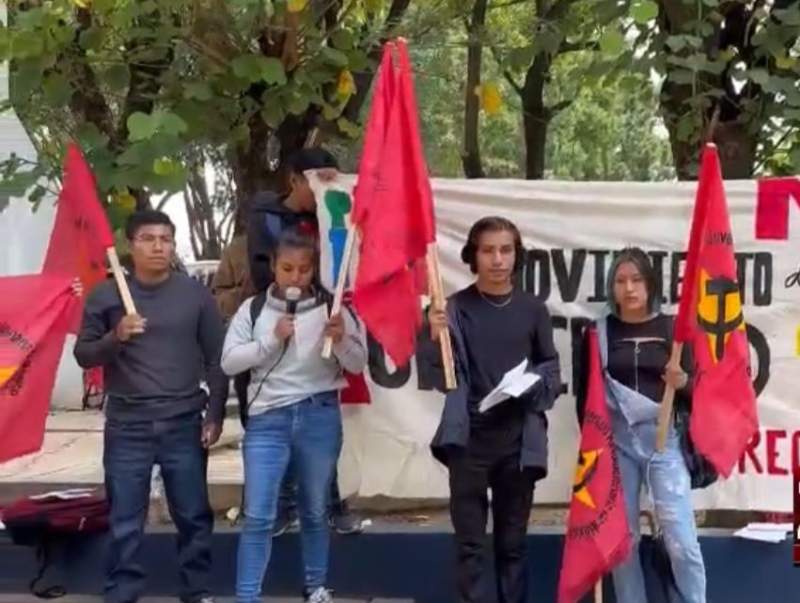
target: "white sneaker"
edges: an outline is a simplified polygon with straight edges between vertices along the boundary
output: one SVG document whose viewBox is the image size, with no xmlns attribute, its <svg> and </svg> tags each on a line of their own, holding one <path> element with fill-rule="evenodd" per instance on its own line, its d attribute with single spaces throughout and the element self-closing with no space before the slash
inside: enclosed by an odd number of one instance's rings
<svg viewBox="0 0 800 603">
<path fill-rule="evenodd" d="M 334 603 L 332 592 L 327 589 L 323 587 L 319 587 L 305 597 L 305 603 Z"/>
</svg>

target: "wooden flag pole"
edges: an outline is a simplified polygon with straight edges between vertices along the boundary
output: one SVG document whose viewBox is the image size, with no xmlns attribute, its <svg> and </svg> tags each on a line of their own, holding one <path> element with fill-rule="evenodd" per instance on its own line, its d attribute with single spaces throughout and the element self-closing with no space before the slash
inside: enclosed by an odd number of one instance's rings
<svg viewBox="0 0 800 603">
<path fill-rule="evenodd" d="M 107 250 L 107 257 L 110 265 L 127 315 L 136 314 L 135 306 L 126 280 L 115 248 L 110 246 Z"/>
<path fill-rule="evenodd" d="M 595 583 L 594 594 L 594 603 L 603 603 L 603 581 L 602 577 Z"/>
<path fill-rule="evenodd" d="M 427 257 L 426 255 L 429 288 L 433 307 L 440 310 L 444 310 L 446 305 L 444 296 L 439 264 L 438 253 L 435 243 L 431 243 L 428 248 Z M 457 387 L 454 360 L 452 350 L 451 339 L 449 330 L 445 329 L 440 335 L 439 339 L 445 378 L 445 389 L 452 390 Z"/>
<path fill-rule="evenodd" d="M 346 217 L 346 223 L 348 230 L 341 265 L 337 277 L 337 281 L 330 316 L 334 316 L 341 312 L 345 287 L 353 255 L 353 250 L 355 246 L 355 241 L 357 237 L 356 229 L 349 224 L 349 220 Z M 333 340 L 330 336 L 326 336 L 323 343 L 322 357 L 326 359 L 330 359 L 332 352 Z"/>
<path fill-rule="evenodd" d="M 662 400 L 659 414 L 656 445 L 656 449 L 660 452 L 664 450 L 666 443 L 672 417 L 675 389 L 667 383 Z M 666 368 L 680 368 L 680 362 L 684 343 L 679 342 L 673 342 L 671 356 Z"/>
</svg>

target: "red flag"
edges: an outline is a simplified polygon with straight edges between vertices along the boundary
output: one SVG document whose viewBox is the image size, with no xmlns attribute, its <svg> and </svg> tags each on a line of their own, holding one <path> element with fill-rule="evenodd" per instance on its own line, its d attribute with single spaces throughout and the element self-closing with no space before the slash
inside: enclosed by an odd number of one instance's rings
<svg viewBox="0 0 800 603">
<path fill-rule="evenodd" d="M 423 270 L 428 244 L 435 240 L 432 194 L 420 138 L 418 117 L 409 58 L 405 42 L 399 40 L 385 45 L 367 128 L 354 199 L 352 219 L 361 236 L 358 269 L 354 291 L 354 305 L 369 331 L 398 366 L 405 365 L 414 352 L 417 332 L 422 320 L 419 299 L 419 272 Z"/>
<path fill-rule="evenodd" d="M 0 462 L 36 451 L 41 447 L 50 400 L 68 326 L 67 320 L 76 304 L 76 299 L 71 290 L 69 278 L 51 275 L 33 275 L 28 276 L 0 278 L 0 289 L 4 292 L 0 299 Z"/>
<path fill-rule="evenodd" d="M 59 198 L 55 221 L 42 271 L 46 273 L 57 273 L 80 279 L 86 296 L 97 283 L 106 279 L 106 249 L 114 246 L 114 238 L 105 213 L 98 197 L 93 174 L 76 144 L 69 144 L 65 157 L 62 189 Z M 71 332 L 77 332 L 80 322 L 81 304 L 76 304 L 70 325 Z"/>
<path fill-rule="evenodd" d="M 620 474 L 616 458 L 600 362 L 597 335 L 593 329 L 589 334 L 589 374 L 585 412 L 581 435 L 580 449 L 568 519 L 558 591 L 558 603 L 574 603 L 593 587 L 603 576 L 628 557 L 631 550 L 631 541 Z"/>
<path fill-rule="evenodd" d="M 698 451 L 713 464 L 719 473 L 727 477 L 758 427 L 755 393 L 751 382 L 748 343 L 739 287 L 730 222 L 716 147 L 708 144 L 703 154 L 679 309 L 675 324 L 675 341 L 692 343 L 696 364 L 696 374 L 693 391 L 693 406 L 690 424 L 691 436 Z"/>
<path fill-rule="evenodd" d="M 778 178 L 762 179 L 758 181 L 758 194 L 756 216 L 756 239 L 768 239 L 787 240 L 789 233 L 789 222 L 790 200 L 793 197 L 800 208 L 800 178 L 794 177 Z"/>
</svg>

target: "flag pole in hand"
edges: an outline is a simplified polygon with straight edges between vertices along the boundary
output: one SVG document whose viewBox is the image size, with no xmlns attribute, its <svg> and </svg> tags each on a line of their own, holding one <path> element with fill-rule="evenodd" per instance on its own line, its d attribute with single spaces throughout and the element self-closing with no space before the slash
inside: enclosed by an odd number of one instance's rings
<svg viewBox="0 0 800 603">
<path fill-rule="evenodd" d="M 444 296 L 438 256 L 438 251 L 435 243 L 430 243 L 426 258 L 429 289 L 433 307 L 438 310 L 444 310 L 446 304 Z M 447 328 L 440 333 L 439 337 L 445 380 L 445 389 L 450 390 L 456 389 L 457 385 L 450 333 Z"/>
<path fill-rule="evenodd" d="M 136 314 L 135 306 L 131 295 L 130 290 L 118 257 L 115 247 L 107 247 L 107 257 L 113 274 L 127 315 Z"/>
<path fill-rule="evenodd" d="M 330 314 L 331 318 L 341 312 L 345 287 L 350 269 L 355 243 L 357 236 L 356 229 L 349 223 L 349 219 L 345 217 L 347 229 L 347 235 L 340 268 L 338 272 L 335 292 Z M 332 352 L 333 340 L 330 336 L 326 336 L 323 345 L 322 357 L 326 359 L 330 359 Z"/>
</svg>

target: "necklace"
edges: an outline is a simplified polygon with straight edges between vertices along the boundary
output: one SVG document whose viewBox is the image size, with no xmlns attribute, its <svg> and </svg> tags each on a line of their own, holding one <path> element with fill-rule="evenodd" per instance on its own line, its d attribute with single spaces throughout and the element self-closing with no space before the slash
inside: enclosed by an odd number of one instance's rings
<svg viewBox="0 0 800 603">
<path fill-rule="evenodd" d="M 513 290 L 508 294 L 508 298 L 503 301 L 499 303 L 494 302 L 490 299 L 478 288 L 478 292 L 485 302 L 496 308 L 502 308 L 508 305 L 512 301 L 514 292 Z"/>
</svg>

